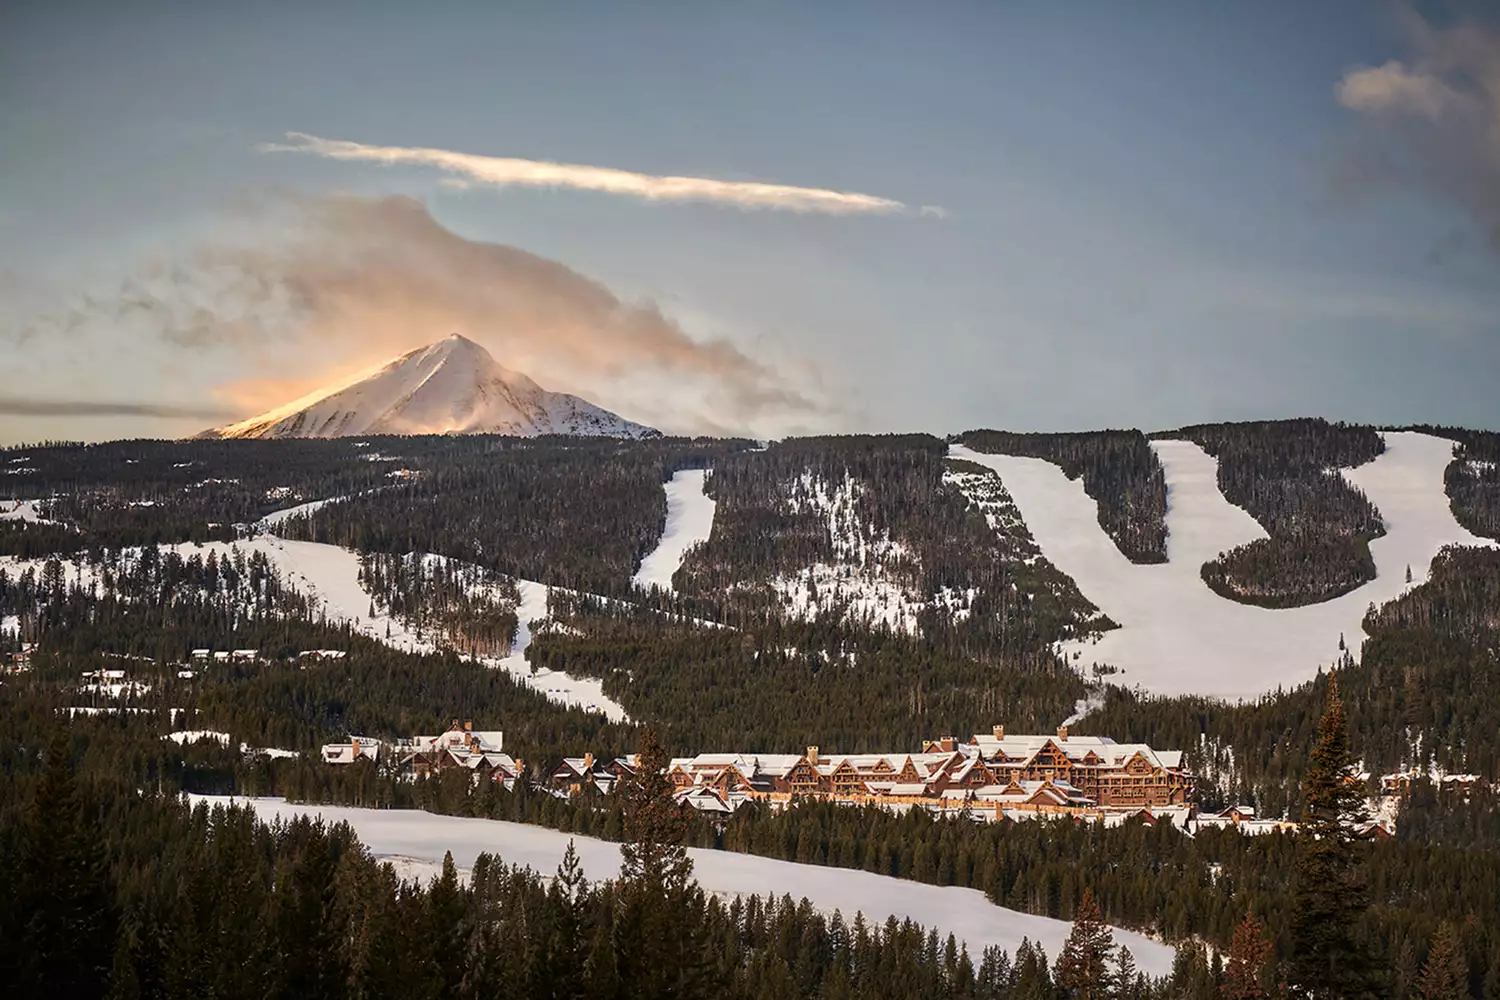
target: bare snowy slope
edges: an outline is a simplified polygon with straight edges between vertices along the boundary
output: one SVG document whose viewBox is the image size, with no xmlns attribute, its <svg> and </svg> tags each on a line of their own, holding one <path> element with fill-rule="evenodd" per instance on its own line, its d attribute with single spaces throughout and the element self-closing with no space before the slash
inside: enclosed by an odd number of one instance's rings
<svg viewBox="0 0 1500 1000">
<path fill-rule="evenodd" d="M 674 591 L 672 579 L 690 547 L 707 541 L 712 531 L 716 502 L 704 492 L 707 469 L 686 469 L 675 472 L 671 480 L 664 485 L 668 508 L 667 518 L 663 534 L 656 548 L 644 558 L 632 581 L 634 585 L 643 588 L 658 587 L 668 591 Z"/>
<path fill-rule="evenodd" d="M 1121 683 L 1163 694 L 1196 694 L 1242 699 L 1302 683 L 1339 658 L 1340 637 L 1356 656 L 1365 637 L 1361 623 L 1368 607 L 1385 603 L 1426 578 L 1430 562 L 1444 544 L 1491 546 L 1456 523 L 1444 492 L 1444 471 L 1452 455 L 1452 441 L 1422 434 L 1387 432 L 1385 454 L 1343 475 L 1380 509 L 1388 534 L 1370 543 L 1378 578 L 1336 599 L 1299 608 L 1269 609 L 1228 601 L 1209 590 L 1200 577 L 1201 563 L 1234 546 L 1264 536 L 1264 529 L 1244 510 L 1229 503 L 1217 487 L 1217 462 L 1191 441 L 1152 442 L 1164 468 L 1168 489 L 1168 563 L 1132 565 L 1098 525 L 1097 504 L 1056 465 L 1041 459 L 978 453 L 957 445 L 950 453 L 998 471 L 1047 557 L 1074 579 L 1083 593 L 1121 626 L 1096 640 L 1065 643 L 1062 651 L 1080 667 L 1099 662 L 1122 668 Z"/>
<path fill-rule="evenodd" d="M 493 433 L 520 436 L 567 434 L 636 438 L 656 436 L 655 430 L 624 419 L 577 396 L 546 391 L 524 374 L 504 368 L 481 346 L 457 334 L 404 355 L 353 382 L 324 389 L 247 420 L 205 432 L 205 437 L 242 438 L 335 437 L 383 434 Z"/>
</svg>

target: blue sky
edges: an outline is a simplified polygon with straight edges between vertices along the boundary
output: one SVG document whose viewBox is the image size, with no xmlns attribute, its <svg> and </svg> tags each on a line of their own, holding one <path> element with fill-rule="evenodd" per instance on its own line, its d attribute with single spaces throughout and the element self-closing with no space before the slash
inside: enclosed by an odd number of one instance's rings
<svg viewBox="0 0 1500 1000">
<path fill-rule="evenodd" d="M 738 405 L 712 364 L 653 356 L 604 327 L 558 346 L 554 331 L 520 329 L 509 311 L 464 332 L 539 379 L 673 429 L 850 430 L 1072 429 L 1311 414 L 1382 423 L 1429 421 L 1500 427 L 1500 258 L 1486 242 L 1493 162 L 1458 173 L 1366 177 L 1369 147 L 1402 149 L 1380 107 L 1339 97 L 1340 80 L 1363 67 L 1422 67 L 1422 31 L 1467 23 L 1450 15 L 1336 0 L 1318 4 L 655 4 L 11 3 L 0 20 L 0 349 L 8 375 L 0 397 L 141 402 L 207 411 L 245 407 L 453 332 L 436 305 L 379 329 L 258 329 L 255 336 L 190 348 L 77 304 L 105 302 L 143 268 L 189 267 L 203 247 L 277 238 L 262 206 L 286 195 L 412 196 L 462 242 L 507 244 L 566 265 L 634 307 L 652 304 L 692 342 L 723 340 L 806 406 Z M 633 198 L 590 190 L 448 185 L 436 169 L 260 150 L 291 132 L 382 147 L 417 147 L 674 175 L 857 192 L 947 213 L 824 214 Z M 215 421 L 189 417 L 26 416 L 0 412 L 0 441 L 180 435 Z M 1451 84 L 1486 115 L 1497 96 L 1460 74 Z"/>
</svg>

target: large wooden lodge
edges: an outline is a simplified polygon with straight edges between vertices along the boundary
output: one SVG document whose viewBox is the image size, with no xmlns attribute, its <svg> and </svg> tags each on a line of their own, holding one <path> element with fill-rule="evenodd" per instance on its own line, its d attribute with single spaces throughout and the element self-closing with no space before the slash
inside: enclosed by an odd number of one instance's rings
<svg viewBox="0 0 1500 1000">
<path fill-rule="evenodd" d="M 1179 750 L 1158 750 L 1144 743 L 1117 743 L 1108 737 L 1071 735 L 1065 726 L 1050 734 L 1008 734 L 998 725 L 989 734 L 976 734 L 967 742 L 950 736 L 926 741 L 919 752 L 832 754 L 810 745 L 801 754 L 707 753 L 672 760 L 668 774 L 679 801 L 706 812 L 731 813 L 747 802 L 762 801 L 776 809 L 800 798 L 968 813 L 979 818 L 1044 814 L 1095 815 L 1148 812 L 1185 818 L 1195 806 L 1195 784 Z M 387 747 L 365 738 L 323 747 L 323 759 L 329 763 L 351 763 L 363 756 L 386 761 L 419 777 L 459 768 L 513 786 L 525 773 L 525 765 L 500 751 L 502 733 L 473 730 L 472 724 L 455 722 L 446 734 L 405 739 Z M 554 794 L 569 795 L 587 790 L 608 793 L 636 767 L 633 757 L 602 758 L 586 753 L 563 760 L 542 779 Z"/>
<path fill-rule="evenodd" d="M 977 734 L 967 743 L 950 736 L 927 741 L 920 753 L 827 754 L 810 745 L 803 754 L 707 754 L 673 760 L 669 776 L 685 801 L 711 810 L 716 799 L 727 812 L 746 800 L 788 801 L 798 796 L 862 803 L 921 805 L 945 809 L 1073 813 L 1121 810 L 1188 808 L 1194 804 L 1194 778 L 1183 766 L 1182 751 L 1157 750 L 1145 744 L 1120 744 L 1104 736 L 1071 736 L 1065 726 L 1052 735 L 1007 735 L 999 725 L 988 734 Z"/>
</svg>

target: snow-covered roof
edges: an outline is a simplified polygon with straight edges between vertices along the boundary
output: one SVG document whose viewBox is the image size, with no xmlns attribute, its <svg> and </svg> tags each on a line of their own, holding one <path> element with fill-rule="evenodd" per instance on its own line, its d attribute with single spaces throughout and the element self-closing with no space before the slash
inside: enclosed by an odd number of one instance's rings
<svg viewBox="0 0 1500 1000">
<path fill-rule="evenodd" d="M 1072 735 L 1065 737 L 1048 734 L 1007 734 L 1003 736 L 976 734 L 970 744 L 963 745 L 960 749 L 976 751 L 989 761 L 1003 754 L 1008 764 L 1028 763 L 1039 753 L 1050 745 L 1065 755 L 1072 763 L 1082 763 L 1092 753 L 1103 766 L 1122 766 L 1138 753 L 1153 767 L 1172 770 L 1181 769 L 1183 753 L 1179 750 L 1157 750 L 1144 743 L 1118 743 L 1109 737 Z"/>
<path fill-rule="evenodd" d="M 341 764 L 352 763 L 360 757 L 365 757 L 372 760 L 378 760 L 382 747 L 381 740 L 351 735 L 349 743 L 327 744 L 322 747 L 322 755 L 325 762 Z"/>
</svg>

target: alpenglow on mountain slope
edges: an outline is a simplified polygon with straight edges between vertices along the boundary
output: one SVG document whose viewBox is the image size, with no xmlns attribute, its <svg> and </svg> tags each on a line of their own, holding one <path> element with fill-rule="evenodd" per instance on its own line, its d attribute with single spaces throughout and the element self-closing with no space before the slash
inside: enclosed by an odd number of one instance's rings
<svg viewBox="0 0 1500 1000">
<path fill-rule="evenodd" d="M 502 367 L 482 346 L 456 333 L 440 341 L 407 353 L 359 380 L 319 391 L 249 419 L 205 432 L 203 437 L 268 439 L 304 437 L 338 437 L 383 434 L 499 434 L 528 437 L 553 434 L 638 438 L 659 436 L 656 430 L 627 420 L 577 396 L 545 390 L 524 374 Z"/>
</svg>

